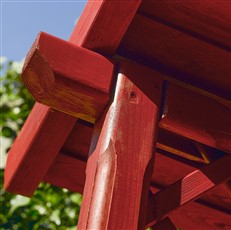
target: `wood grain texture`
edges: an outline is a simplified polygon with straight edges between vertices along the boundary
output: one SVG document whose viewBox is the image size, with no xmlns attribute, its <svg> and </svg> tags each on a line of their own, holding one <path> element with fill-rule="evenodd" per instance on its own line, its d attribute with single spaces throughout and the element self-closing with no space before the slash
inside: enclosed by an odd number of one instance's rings
<svg viewBox="0 0 231 230">
<path fill-rule="evenodd" d="M 60 152 L 47 172 L 43 179 L 43 181 L 47 182 L 56 186 L 62 187 L 78 193 L 83 193 L 83 191 L 85 180 L 86 174 L 85 176 L 86 162 L 77 159 L 66 155 L 61 153 Z"/>
<path fill-rule="evenodd" d="M 127 29 L 141 2 L 141 0 L 131 1 L 123 1 L 102 0 L 98 1 L 88 1 L 88 2 L 70 38 L 73 42 L 73 43 L 91 50 L 108 55 L 113 55 L 120 42 L 124 35 Z"/>
<path fill-rule="evenodd" d="M 209 1 L 209 5 L 207 1 L 191 1 L 185 0 L 177 1 L 161 0 L 163 1 L 155 0 L 143 0 L 138 12 L 147 16 L 162 23 L 173 27 L 190 35 L 198 38 L 205 41 L 222 48 L 231 50 L 231 36 L 230 32 L 231 24 L 231 15 L 230 17 L 231 1 Z"/>
<path fill-rule="evenodd" d="M 21 77 L 26 86 L 37 101 L 61 111 L 83 119 L 92 122 L 96 120 L 102 112 L 109 100 L 110 89 L 114 66 L 109 60 L 98 54 L 81 47 L 77 47 L 70 43 L 44 33 L 40 33 L 37 38 L 28 55 L 25 63 Z"/>
<path fill-rule="evenodd" d="M 62 152 L 72 157 L 86 161 L 87 161 L 92 137 L 94 125 L 90 123 L 88 123 L 80 119 L 78 119 L 70 134 L 65 142 L 62 147 Z"/>
<path fill-rule="evenodd" d="M 161 127 L 172 132 L 196 141 L 220 150 L 225 151 L 231 153 L 231 109 L 222 104 L 207 97 L 202 96 L 201 94 L 195 93 L 182 87 L 177 86 L 173 84 L 169 83 L 166 89 L 166 99 L 165 103 L 166 113 L 165 117 L 162 119 L 159 125 Z"/>
<path fill-rule="evenodd" d="M 153 208 L 152 211 L 153 216 L 148 216 L 149 220 L 148 218 L 145 223 L 153 225 L 155 222 L 160 220 L 167 215 L 172 211 L 193 200 L 199 197 L 209 190 L 231 178 L 231 156 L 225 156 L 221 158 L 210 164 L 205 166 L 199 170 L 194 171 L 180 180 L 171 185 L 155 194 L 153 197 L 150 197 L 149 204 Z"/>
<path fill-rule="evenodd" d="M 204 93 L 190 88 L 189 84 L 180 84 L 176 81 L 170 79 L 167 75 L 150 68 L 138 64 L 134 62 L 118 59 L 120 73 L 126 74 L 130 69 L 134 69 L 134 74 L 130 77 L 132 82 L 133 82 L 154 102 L 161 105 L 162 118 L 159 125 L 162 128 L 176 134 L 204 144 L 230 153 L 231 149 L 231 120 L 228 118 L 231 117 L 231 107 L 230 103 L 225 103 Z M 163 81 L 165 84 L 165 88 L 161 102 L 158 99 L 162 92 L 159 87 Z M 170 147 L 178 144 L 169 143 Z M 163 142 L 160 138 L 160 144 L 163 144 Z M 162 148 L 165 146 L 158 146 Z"/>
<path fill-rule="evenodd" d="M 146 17 L 137 14 L 130 25 L 119 47 L 118 53 L 142 63 L 142 62 L 170 75 L 179 80 L 185 82 L 203 89 L 225 98 L 230 99 L 231 97 L 231 83 L 230 79 L 231 73 L 231 69 L 230 65 L 231 57 L 230 52 L 223 50 L 172 28 L 152 20 Z"/>
<path fill-rule="evenodd" d="M 216 210 L 195 202 L 194 202 L 187 204 L 179 209 L 179 210 L 174 211 L 170 216 L 171 220 L 174 222 L 175 226 L 179 227 L 180 229 L 189 230 L 193 230 L 197 229 L 204 230 L 229 230 L 231 227 L 231 219 L 229 214 Z"/>
<path fill-rule="evenodd" d="M 27 196 L 31 196 L 44 176 L 45 176 L 49 168 L 59 152 L 63 143 L 67 138 L 69 133 L 72 129 L 76 121 L 76 118 L 70 116 L 62 113 L 57 112 L 43 105 L 36 103 L 27 120 L 17 138 L 13 144 L 8 154 L 4 177 L 4 187 L 6 191 L 16 193 Z"/>
<path fill-rule="evenodd" d="M 105 118 L 98 142 L 96 148 L 88 159 L 87 168 L 87 177 L 84 192 L 82 207 L 78 224 L 78 228 L 83 229 L 132 229 L 143 228 L 145 219 L 147 197 L 153 165 L 152 142 L 153 142 L 158 113 L 158 107 L 153 103 L 136 87 L 123 75 L 119 74 L 118 77 L 114 101 L 110 106 Z M 97 126 L 94 132 L 99 133 Z M 123 196 L 123 202 L 120 201 Z M 102 126 L 99 122 L 97 125 Z M 142 135 L 142 142 L 140 138 Z"/>
</svg>

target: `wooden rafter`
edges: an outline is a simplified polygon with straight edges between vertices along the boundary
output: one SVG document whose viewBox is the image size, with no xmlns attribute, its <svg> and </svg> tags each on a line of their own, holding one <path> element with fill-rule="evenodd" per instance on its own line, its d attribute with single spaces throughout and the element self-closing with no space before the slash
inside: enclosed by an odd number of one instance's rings
<svg viewBox="0 0 231 230">
<path fill-rule="evenodd" d="M 27 196 L 32 196 L 38 185 L 46 174 L 49 168 L 55 159 L 61 148 L 76 122 L 76 119 L 66 114 L 60 113 L 51 109 L 44 105 L 36 103 L 17 138 L 8 154 L 7 163 L 4 176 L 4 187 L 6 191 L 17 193 Z M 49 133 L 49 139 L 47 136 Z"/>
<path fill-rule="evenodd" d="M 231 178 L 231 156 L 225 156 L 221 158 L 210 164 L 205 166 L 199 170 L 194 171 L 180 180 L 169 186 L 151 197 L 149 203 L 149 210 L 146 221 L 147 225 L 151 224 L 152 225 L 156 222 L 160 220 L 174 210 L 191 201 L 195 200 L 209 190 Z"/>
<path fill-rule="evenodd" d="M 110 56 L 114 54 L 117 48 L 136 12 L 138 8 L 141 3 L 141 0 L 131 1 L 122 1 L 100 0 L 98 1 L 89 1 L 86 6 L 83 13 L 78 21 L 77 25 L 73 31 L 70 39 L 73 43 L 84 47 L 97 52 L 105 54 Z"/>
</svg>

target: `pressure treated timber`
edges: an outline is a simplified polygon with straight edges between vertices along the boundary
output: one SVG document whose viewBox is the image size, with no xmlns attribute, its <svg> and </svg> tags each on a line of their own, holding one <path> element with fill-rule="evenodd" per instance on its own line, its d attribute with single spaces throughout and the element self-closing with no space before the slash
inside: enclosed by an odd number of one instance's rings
<svg viewBox="0 0 231 230">
<path fill-rule="evenodd" d="M 105 120 L 101 121 L 103 125 L 96 148 L 92 153 L 88 160 L 86 173 L 87 175 L 84 189 L 82 206 L 79 219 L 78 228 L 83 229 L 142 229 L 144 225 L 146 210 L 146 204 L 150 180 L 153 164 L 152 143 L 155 135 L 158 112 L 157 106 L 153 103 L 126 78 L 127 77 L 119 73 L 116 88 L 115 97 L 106 114 Z M 101 123 L 97 123 L 94 135 L 98 134 Z M 120 201 L 123 196 L 123 202 Z M 143 137 L 141 142 L 140 136 Z"/>
<path fill-rule="evenodd" d="M 4 177 L 4 187 L 6 191 L 16 193 L 27 196 L 31 196 L 40 182 L 46 174 L 48 170 L 61 148 L 63 143 L 67 138 L 77 119 L 66 114 L 63 114 L 51 109 L 47 109 L 47 107 L 41 104 L 36 103 L 18 136 L 14 142 L 8 154 Z"/>
<path fill-rule="evenodd" d="M 77 159 L 66 155 L 61 153 L 59 153 L 55 160 L 43 179 L 43 181 L 50 183 L 56 186 L 62 187 L 78 193 L 83 193 L 83 191 L 85 180 L 86 174 L 85 176 L 86 162 Z"/>
<path fill-rule="evenodd" d="M 83 31 L 85 32 L 77 35 L 79 36 L 76 36 L 76 31 L 79 31 L 79 25 L 76 25 L 71 37 L 70 36 L 69 42 L 77 44 L 81 44 L 84 48 L 85 47 L 89 44 L 92 37 L 91 36 L 92 33 L 91 30 L 94 30 L 94 36 L 100 35 L 99 34 L 102 28 L 100 30 L 98 29 L 95 30 L 94 27 L 99 27 L 96 22 L 95 26 L 91 26 L 87 26 L 86 24 L 89 19 L 88 19 L 81 25 L 88 29 Z M 48 107 L 44 106 L 43 113 L 44 118 L 45 116 L 44 124 L 46 123 L 46 119 L 51 116 L 52 116 L 54 120 L 59 120 L 62 115 L 64 119 L 65 117 L 65 121 L 64 125 L 70 126 L 74 126 L 73 117 L 69 116 L 66 115 L 61 112 L 56 111 L 53 113 L 51 109 Z M 115 34 L 119 35 L 118 34 L 116 30 L 112 33 L 108 33 L 107 38 L 108 36 L 108 41 L 111 41 L 111 44 L 107 43 L 111 48 L 109 49 L 113 51 L 117 48 L 119 41 L 117 37 L 117 42 L 114 42 Z M 34 184 L 30 184 L 30 180 L 28 179 L 28 181 L 24 180 L 25 185 L 20 187 L 20 191 L 22 188 L 24 194 L 32 194 L 35 188 Z M 64 136 L 62 132 L 56 132 L 56 136 L 57 140 L 60 140 L 58 144 L 58 149 L 60 144 L 61 147 L 65 140 L 61 141 L 60 137 Z M 131 7 L 127 7 L 127 13 L 124 12 L 124 15 L 123 20 L 128 17 L 125 15 L 129 15 L 131 21 L 132 16 L 131 11 Z M 50 128 L 51 132 L 56 130 L 57 123 L 50 122 Z M 37 149 L 36 142 L 27 143 L 31 145 L 31 149 Z M 102 53 L 106 53 L 104 46 L 97 50 Z M 17 180 L 12 180 L 10 183 L 12 187 L 15 183 L 16 188 L 17 186 Z M 48 131 L 45 137 L 48 139 L 52 138 L 52 136 Z M 17 139 L 23 139 L 19 141 L 21 141 L 25 138 L 26 134 L 21 134 L 19 138 Z M 35 107 L 38 111 L 40 108 L 39 103 L 35 103 Z M 43 128 L 45 131 L 46 129 L 45 125 L 44 128 L 40 123 L 41 127 L 40 128 L 41 132 L 43 132 Z M 99 20 L 104 21 L 109 18 L 106 14 L 106 18 L 102 18 Z M 33 176 L 33 172 L 28 172 L 28 176 Z M 122 39 L 123 35 L 124 34 L 120 33 L 120 39 Z M 127 32 L 126 31 L 126 28 L 124 26 L 123 33 Z M 87 15 L 89 10 L 85 10 L 87 11 L 83 14 Z M 19 191 L 14 190 L 15 193 L 19 193 L 21 192 Z M 23 154 L 18 151 L 17 150 L 17 154 Z M 24 163 L 22 160 L 21 165 L 22 167 Z M 138 0 L 135 4 L 136 4 L 138 8 Z M 38 142 L 43 142 L 41 138 Z M 46 151 L 43 148 L 43 150 L 44 155 Z M 31 123 L 31 126 L 36 125 L 33 123 Z M 42 165 L 41 163 L 40 172 L 42 169 Z M 19 182 L 20 181 L 24 178 L 19 178 Z M 134 8 L 134 10 L 133 14 L 135 14 L 135 9 L 137 8 Z M 121 15 L 118 15 L 118 18 L 121 18 Z M 24 158 L 27 159 L 27 157 L 25 154 Z M 129 23 L 129 19 L 127 19 L 128 25 Z M 66 130 L 66 134 L 68 137 L 68 133 Z M 25 162 L 26 166 L 29 162 Z M 81 19 L 80 19 L 80 21 L 85 21 Z M 56 149 L 55 145 L 53 149 Z M 11 153 L 10 155 L 15 155 Z M 58 151 L 55 153 L 58 154 Z M 114 53 L 110 53 L 111 55 Z M 55 144 L 56 142 L 52 143 Z M 60 48 L 59 46 L 58 49 Z"/>
<path fill-rule="evenodd" d="M 37 101 L 56 109 L 93 123 L 100 115 L 109 101 L 110 93 L 110 89 L 113 73 L 114 65 L 109 60 L 98 54 L 84 48 L 76 46 L 70 43 L 42 32 L 38 36 L 27 57 L 23 69 L 21 78 L 30 92 Z"/>
<path fill-rule="evenodd" d="M 230 214 L 225 213 L 220 211 L 203 205 L 195 202 L 190 202 L 192 203 L 187 204 L 179 209 L 171 213 L 170 217 L 174 224 L 181 229 L 190 230 L 198 229 L 203 230 L 227 230 L 231 229 L 231 221 Z"/>
<path fill-rule="evenodd" d="M 106 55 L 113 55 L 120 42 L 124 35 L 127 29 L 141 2 L 141 0 L 132 1 L 102 0 L 97 1 L 88 1 L 88 2 L 72 34 L 70 39 L 75 44 Z"/>
<path fill-rule="evenodd" d="M 193 89 L 192 90 L 185 84 L 181 85 L 176 81 L 172 81 L 164 74 L 153 69 L 137 64 L 134 62 L 118 59 L 120 72 L 126 74 L 130 69 L 134 69 L 134 75 L 129 75 L 132 81 L 152 100 L 158 103 L 155 97 L 159 97 L 159 94 L 153 94 L 153 90 L 157 90 L 161 82 L 165 81 L 165 89 L 162 98 L 162 110 L 161 108 L 162 117 L 159 126 L 164 129 L 195 141 L 200 142 L 211 147 L 216 148 L 231 153 L 231 120 L 229 119 L 231 116 L 231 109 L 230 104 L 217 100 L 214 98 Z"/>
<path fill-rule="evenodd" d="M 78 192 L 82 193 L 85 181 L 85 174 L 86 162 L 72 157 L 67 156 L 61 152 L 55 160 L 52 166 L 47 173 L 43 180 L 57 186 L 70 189 L 71 191 Z M 158 183 L 163 181 L 165 183 L 160 187 L 166 187 L 177 180 L 177 178 L 181 178 L 181 175 L 186 175 L 190 173 L 194 168 L 184 164 L 177 161 L 156 153 L 155 165 L 155 169 L 153 175 L 152 182 Z M 198 200 L 199 204 L 201 203 L 210 206 L 223 210 L 223 209 L 228 210 L 230 209 L 229 202 L 230 204 L 229 195 L 229 191 L 225 196 L 224 191 L 224 185 L 222 184 L 209 191 Z M 177 168 L 180 173 L 176 174 L 176 170 L 172 170 L 168 172 L 162 166 L 161 162 L 166 162 L 166 166 L 171 165 L 171 168 Z M 166 180 L 167 174 L 173 178 L 170 180 Z M 148 214 L 147 211 L 147 215 L 151 216 L 152 210 L 151 208 Z M 152 185 L 151 190 L 152 189 L 157 185 Z M 159 173 L 162 168 L 163 173 Z M 162 226 L 162 220 L 159 225 Z M 171 162 L 167 161 L 171 159 Z"/>
<path fill-rule="evenodd" d="M 67 139 L 63 145 L 61 151 L 67 155 L 81 159 L 85 161 L 87 161 L 88 156 L 92 137 L 94 125 L 90 123 L 88 123 L 80 119 L 78 119 Z"/>
<path fill-rule="evenodd" d="M 209 3 L 206 1 L 186 1 L 188 0 L 175 1 L 161 0 L 163 1 L 155 0 L 143 0 L 138 12 L 160 22 L 197 38 L 205 41 L 224 49 L 231 50 L 231 36 L 230 32 L 231 24 L 231 19 L 230 15 L 231 3 L 230 1 L 210 1 Z"/>
<path fill-rule="evenodd" d="M 231 177 L 231 156 L 225 156 L 221 158 L 210 164 L 205 166 L 199 170 L 194 171 L 180 180 L 171 185 L 155 194 L 154 196 L 150 197 L 149 204 L 153 209 L 148 213 L 153 216 L 148 216 L 146 222 L 151 225 L 160 220 L 167 215 L 172 211 L 193 200 L 194 200 L 212 188 L 230 179 Z"/>
<path fill-rule="evenodd" d="M 135 15 L 118 49 L 118 54 L 135 60 L 140 63 L 144 63 L 172 76 L 177 79 L 184 82 L 203 89 L 227 99 L 231 99 L 231 84 L 230 80 L 231 72 L 230 64 L 231 56 L 230 52 L 221 49 L 172 28 L 138 14 Z"/>
<path fill-rule="evenodd" d="M 231 150 L 231 109 L 218 102 L 213 100 L 209 98 L 193 92 L 182 87 L 179 87 L 173 84 L 167 84 L 165 106 L 167 111 L 165 116 L 160 122 L 159 126 L 165 129 L 177 134 L 191 139 L 223 151 L 230 152 Z"/>
<path fill-rule="evenodd" d="M 163 150 L 193 161 L 205 163 L 209 163 L 201 156 L 201 153 L 197 150 L 196 146 L 196 142 L 191 141 L 193 140 L 188 139 L 162 128 L 159 128 L 158 132 L 158 136 L 157 147 L 158 148 Z"/>
</svg>

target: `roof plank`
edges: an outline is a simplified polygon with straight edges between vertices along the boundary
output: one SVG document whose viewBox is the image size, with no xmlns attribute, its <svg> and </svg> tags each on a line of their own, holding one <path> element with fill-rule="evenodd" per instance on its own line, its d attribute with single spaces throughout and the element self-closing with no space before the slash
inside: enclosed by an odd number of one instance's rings
<svg viewBox="0 0 231 230">
<path fill-rule="evenodd" d="M 231 24 L 231 15 L 230 17 L 231 1 L 211 1 L 208 5 L 208 1 L 194 1 L 180 0 L 182 1 L 162 0 L 163 1 L 155 0 L 150 1 L 148 0 L 143 0 L 141 5 L 139 9 L 139 13 L 170 26 L 190 35 L 198 38 L 219 47 L 229 50 L 231 50 L 231 36 L 230 32 Z"/>
</svg>

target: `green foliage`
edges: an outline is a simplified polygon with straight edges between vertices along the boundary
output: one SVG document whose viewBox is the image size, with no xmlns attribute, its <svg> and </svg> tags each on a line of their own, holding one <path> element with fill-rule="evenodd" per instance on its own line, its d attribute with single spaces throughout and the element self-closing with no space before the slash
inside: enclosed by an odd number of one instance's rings
<svg viewBox="0 0 231 230">
<path fill-rule="evenodd" d="M 0 126 L 1 128 L 1 136 L 11 139 L 12 142 L 21 128 L 31 109 L 34 103 L 34 100 L 27 90 L 23 85 L 23 84 L 20 80 L 20 70 L 15 67 L 20 64 L 16 62 L 7 62 L 0 65 L 0 69 L 5 73 L 0 79 L 0 83 L 1 87 L 0 90 L 1 106 L 0 104 L 1 114 Z"/>
<path fill-rule="evenodd" d="M 67 190 L 50 185 L 51 184 L 41 183 L 32 198 L 28 198 L 20 195 L 15 195 L 4 191 L 3 186 L 3 179 L 4 169 L 0 169 L 0 200 L 1 206 L 0 217 L 0 230 L 4 230 L 45 229 L 50 229 L 71 230 L 76 228 L 82 197 L 80 194 L 74 193 Z M 12 62 L 1 63 L 0 69 L 1 68 L 3 75 L 0 80 L 1 87 L 0 91 L 1 101 L 1 119 L 0 124 L 2 137 L 12 143 L 21 128 L 29 113 L 34 103 L 33 99 L 20 80 L 20 69 L 18 69 L 19 63 Z"/>
</svg>

